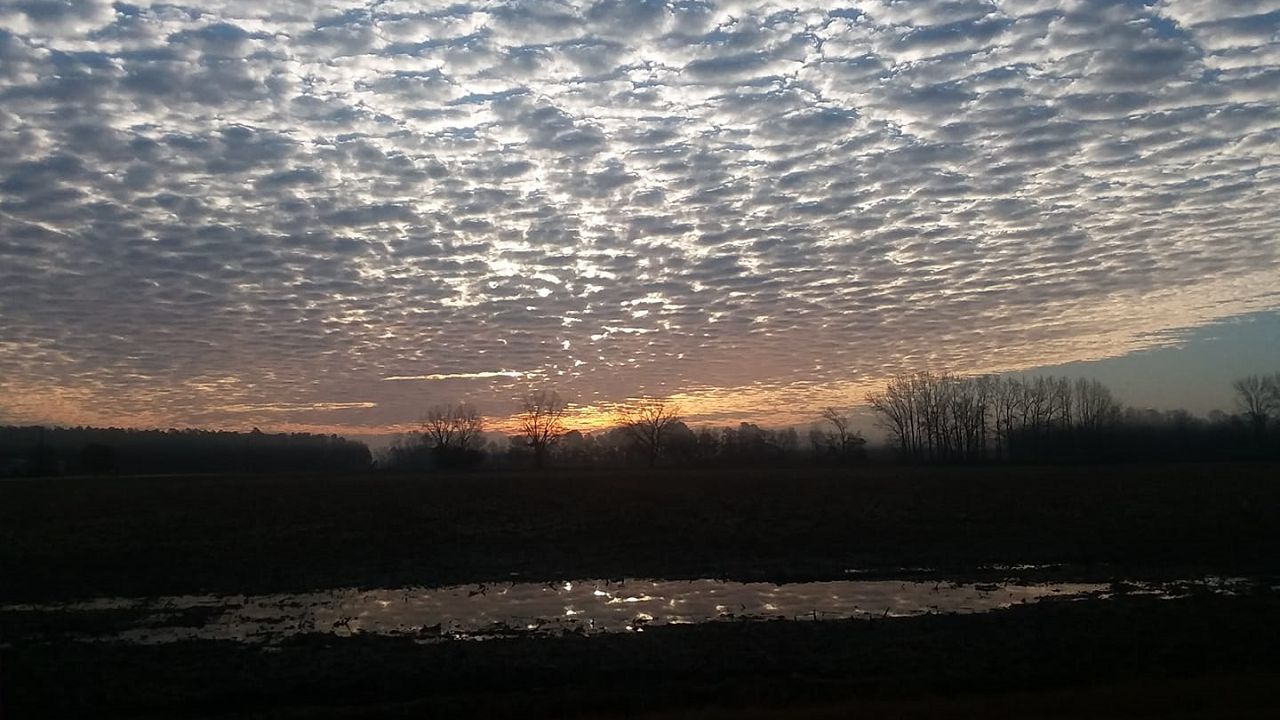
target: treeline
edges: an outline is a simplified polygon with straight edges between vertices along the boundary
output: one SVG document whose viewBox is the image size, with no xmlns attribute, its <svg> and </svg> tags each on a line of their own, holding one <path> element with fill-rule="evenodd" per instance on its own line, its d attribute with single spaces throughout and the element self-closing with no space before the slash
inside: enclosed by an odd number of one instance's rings
<svg viewBox="0 0 1280 720">
<path fill-rule="evenodd" d="M 1108 387 L 1096 380 L 1038 376 L 964 376 L 919 372 L 893 377 L 883 391 L 868 394 L 865 401 L 890 441 L 879 459 L 913 463 L 1056 463 L 1247 460 L 1280 458 L 1280 375 L 1247 377 L 1232 384 L 1238 413 L 1198 418 L 1184 411 L 1140 410 L 1123 406 Z M 498 439 L 485 440 L 483 416 L 469 403 L 439 405 L 428 411 L 420 432 L 403 436 L 379 459 L 381 467 L 409 470 L 491 467 L 575 467 L 668 466 L 711 467 L 811 464 L 845 465 L 876 458 L 846 412 L 825 408 L 804 433 L 793 428 L 770 430 L 746 422 L 734 427 L 693 428 L 684 422 L 678 405 L 663 398 L 639 398 L 618 406 L 611 429 L 589 433 L 566 429 L 564 418 L 568 405 L 555 392 L 543 390 L 525 397 L 514 434 Z"/>
<path fill-rule="evenodd" d="M 590 433 L 574 430 L 563 433 L 550 446 L 542 462 L 560 468 L 672 466 L 691 467 L 738 467 L 754 465 L 845 464 L 865 460 L 863 443 L 851 443 L 843 453 L 822 441 L 815 446 L 795 428 L 769 429 L 743 422 L 735 427 L 705 427 L 694 430 L 680 420 L 665 431 L 663 441 L 656 453 L 635 438 L 627 429 L 618 427 Z M 443 451 L 427 437 L 416 433 L 400 437 L 379 458 L 379 467 L 398 470 L 460 469 L 479 467 L 517 469 L 538 466 L 537 453 L 525 437 L 516 435 L 485 441 L 464 451 L 453 449 Z"/>
<path fill-rule="evenodd" d="M 968 377 L 920 372 L 891 379 L 884 391 L 870 394 L 866 399 L 903 458 L 919 461 L 936 462 L 979 461 L 989 459 L 1034 459 L 1042 455 L 1051 436 L 1057 446 L 1066 436 L 1080 441 L 1072 444 L 1085 449 L 1118 424 L 1124 409 L 1107 387 L 1095 380 L 1043 377 L 1026 378 L 990 376 Z"/>
<path fill-rule="evenodd" d="M 1106 386 L 1095 380 L 1059 377 L 963 376 L 918 372 L 892 378 L 883 390 L 866 396 L 867 405 L 889 438 L 887 448 L 870 453 L 850 414 L 832 407 L 823 410 L 806 430 L 764 428 L 746 422 L 733 427 L 690 427 L 677 404 L 664 398 L 637 398 L 615 408 L 613 428 L 587 433 L 566 427 L 567 403 L 554 391 L 543 390 L 525 396 L 512 433 L 498 437 L 486 432 L 485 417 L 470 403 L 440 404 L 427 410 L 418 431 L 399 437 L 374 463 L 366 445 L 333 435 L 248 433 L 196 430 L 144 430 L 81 428 L 0 427 L 0 475 L 318 472 L 364 470 L 373 467 L 395 470 L 502 468 L 663 466 L 716 467 L 817 464 L 846 465 L 879 459 L 916 463 L 1060 463 L 1280 459 L 1280 374 L 1239 379 L 1232 386 L 1237 412 L 1200 418 L 1183 411 L 1158 412 L 1124 407 Z"/>
<path fill-rule="evenodd" d="M 99 475 L 130 474 L 255 473 L 303 471 L 312 472 L 367 470 L 373 461 L 368 446 L 335 435 L 262 433 L 198 430 L 146 430 L 78 427 L 68 428 L 18 427 L 0 427 L 0 476 Z"/>
<path fill-rule="evenodd" d="M 1242 460 L 1280 457 L 1280 376 L 1249 377 L 1233 383 L 1239 414 L 1216 413 L 1204 420 L 1183 411 L 1161 412 L 1128 408 L 1119 403 L 1108 388 L 1096 380 L 1043 377 L 960 376 L 919 372 L 893 378 L 883 391 L 869 394 L 867 400 L 901 459 L 913 462 L 948 463 L 999 461 L 1030 462 L 1102 462 L 1200 460 Z"/>
<path fill-rule="evenodd" d="M 675 465 L 691 467 L 722 467 L 813 463 L 837 465 L 861 462 L 866 458 L 865 439 L 852 428 L 852 419 L 831 407 L 823 411 L 818 421 L 803 435 L 796 428 L 768 429 L 747 422 L 730 427 L 693 429 L 683 421 L 679 405 L 662 398 L 639 398 L 619 406 L 614 412 L 614 428 L 590 433 L 567 429 L 564 418 L 569 405 L 555 392 L 542 390 L 526 397 L 516 418 L 517 431 L 506 437 L 486 440 L 483 435 L 483 417 L 468 403 L 436 405 L 427 411 L 419 432 L 403 435 L 381 456 L 380 467 L 401 470 L 454 469 L 477 467 L 540 468 L 552 462 L 558 467 L 605 467 Z"/>
<path fill-rule="evenodd" d="M 741 423 L 735 427 L 705 427 L 694 430 L 678 419 L 668 429 L 662 444 L 655 453 L 645 442 L 636 441 L 635 432 L 626 427 L 616 427 L 606 431 L 587 435 L 576 431 L 567 432 L 555 450 L 556 463 L 574 467 L 655 465 L 661 462 L 684 466 L 703 467 L 792 464 L 809 459 L 809 455 L 798 431 L 792 428 L 780 429 L 767 429 L 751 423 Z M 508 438 L 507 462 L 519 465 L 524 457 L 520 437 Z"/>
</svg>

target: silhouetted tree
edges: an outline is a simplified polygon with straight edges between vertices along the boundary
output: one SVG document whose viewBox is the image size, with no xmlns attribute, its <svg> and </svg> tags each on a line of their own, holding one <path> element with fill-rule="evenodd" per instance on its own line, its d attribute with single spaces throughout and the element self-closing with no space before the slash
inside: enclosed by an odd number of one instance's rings
<svg viewBox="0 0 1280 720">
<path fill-rule="evenodd" d="M 819 457 L 823 457 L 841 462 L 847 462 L 864 458 L 866 441 L 859 432 L 852 429 L 850 418 L 832 407 L 826 407 L 821 414 L 821 423 L 810 430 L 810 441 Z"/>
<path fill-rule="evenodd" d="M 742 422 L 736 428 L 726 427 L 721 430 L 715 463 L 720 465 L 765 464 L 777 464 L 791 459 L 799 444 L 798 436 L 793 429 L 773 431 L 762 428 L 755 424 Z"/>
<path fill-rule="evenodd" d="M 697 454 L 697 445 L 698 441 L 696 433 L 683 421 L 676 421 L 668 430 L 664 445 L 668 449 L 669 455 L 675 457 L 682 463 L 691 464 L 695 461 Z"/>
<path fill-rule="evenodd" d="M 474 406 L 465 403 L 435 405 L 428 410 L 422 422 L 422 436 L 429 445 L 437 467 L 467 467 L 477 465 L 483 458 L 483 453 L 476 447 L 482 438 L 484 423 L 482 417 Z"/>
<path fill-rule="evenodd" d="M 1073 426 L 1078 430 L 1095 433 L 1104 431 L 1112 427 L 1119 421 L 1123 408 L 1113 396 L 1110 389 L 1096 379 L 1078 378 L 1074 386 L 1074 405 Z"/>
<path fill-rule="evenodd" d="M 1265 437 L 1268 421 L 1272 413 L 1280 409 L 1280 388 L 1275 377 L 1253 375 L 1235 380 L 1232 384 L 1237 404 L 1252 428 L 1256 441 L 1260 441 Z"/>
<path fill-rule="evenodd" d="M 379 460 L 379 466 L 385 469 L 425 471 L 431 469 L 434 464 L 432 449 L 424 433 L 420 432 L 411 432 L 397 436 L 381 454 Z"/>
<path fill-rule="evenodd" d="M 867 401 L 904 459 L 928 462 L 973 462 L 991 458 L 1020 459 L 1078 459 L 1094 454 L 1100 445 L 1108 441 L 1107 432 L 1119 422 L 1122 408 L 1106 387 L 1096 380 L 1043 377 L 962 377 L 944 373 L 919 372 L 891 378 L 883 391 L 867 395 Z"/>
<path fill-rule="evenodd" d="M 518 438 L 533 451 L 535 468 L 542 469 L 545 465 L 547 456 L 549 451 L 566 431 L 563 418 L 568 407 L 556 392 L 543 389 L 527 395 L 523 400 L 522 411 L 517 417 Z"/>
<path fill-rule="evenodd" d="M 657 398 L 640 398 L 618 409 L 616 415 L 616 422 L 644 452 L 649 467 L 655 466 L 668 435 L 681 419 L 679 407 L 665 399 Z"/>
<path fill-rule="evenodd" d="M 877 416 L 877 422 L 887 431 L 903 457 L 915 460 L 935 460 L 944 454 L 943 444 L 947 436 L 942 425 L 945 417 L 944 390 L 953 377 L 946 375 L 938 376 L 926 371 L 902 375 L 891 378 L 883 391 L 867 394 L 866 400 Z"/>
</svg>

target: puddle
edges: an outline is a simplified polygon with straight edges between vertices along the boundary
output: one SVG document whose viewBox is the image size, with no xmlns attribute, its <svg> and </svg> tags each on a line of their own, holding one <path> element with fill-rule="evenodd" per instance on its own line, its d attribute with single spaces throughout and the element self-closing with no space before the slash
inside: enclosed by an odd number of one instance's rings
<svg viewBox="0 0 1280 720">
<path fill-rule="evenodd" d="M 154 643 L 207 639 L 268 643 L 302 633 L 406 635 L 426 642 L 536 634 L 643 632 L 647 627 L 717 621 L 870 619 L 940 613 L 982 613 L 1049 598 L 1077 598 L 1108 591 L 1109 584 L 959 584 L 943 582 L 843 581 L 776 584 L 717 581 L 588 580 L 547 583 L 517 583 L 383 590 L 344 589 L 312 593 L 247 596 L 180 596 L 144 599 L 103 598 L 79 603 L 5 606 L 0 611 L 64 614 L 127 609 L 134 618 L 123 630 L 104 635 L 77 635 L 77 639 Z"/>
</svg>

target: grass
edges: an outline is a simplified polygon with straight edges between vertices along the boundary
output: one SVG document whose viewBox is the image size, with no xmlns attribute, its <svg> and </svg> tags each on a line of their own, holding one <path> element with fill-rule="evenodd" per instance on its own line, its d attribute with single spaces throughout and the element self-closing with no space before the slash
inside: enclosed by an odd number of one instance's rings
<svg viewBox="0 0 1280 720">
<path fill-rule="evenodd" d="M 981 566 L 1032 563 L 1060 566 L 1046 570 L 996 574 L 1050 579 L 1171 578 L 1205 575 L 1280 575 L 1280 466 L 1252 464 L 1163 466 L 801 469 L 617 473 L 581 472 L 414 476 L 226 477 L 23 480 L 0 482 L 0 601 L 53 600 L 106 595 L 140 596 L 204 592 L 256 593 L 350 586 L 440 585 L 503 580 L 599 577 L 778 579 L 838 579 L 848 568 L 866 568 L 900 576 L 899 568 L 928 567 L 955 579 L 992 575 Z"/>
</svg>

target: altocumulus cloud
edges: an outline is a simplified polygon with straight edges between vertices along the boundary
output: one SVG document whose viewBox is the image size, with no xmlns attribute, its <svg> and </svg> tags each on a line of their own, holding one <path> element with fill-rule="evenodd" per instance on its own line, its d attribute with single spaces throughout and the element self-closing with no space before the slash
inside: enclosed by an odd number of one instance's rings
<svg viewBox="0 0 1280 720">
<path fill-rule="evenodd" d="M 265 422 L 360 429 L 411 420 L 425 401 L 466 396 L 499 412 L 526 385 L 551 382 L 586 403 L 606 403 L 633 392 L 678 393 L 707 417 L 743 416 L 742 397 L 767 405 L 838 402 L 903 367 L 991 370 L 1118 354 L 1141 346 L 1153 332 L 1277 305 L 1280 108 L 1280 2 L 1230 0 L 789 3 L 695 0 L 576 2 L 200 2 L 167 4 L 0 1 L 0 409 L 10 420 L 160 424 Z"/>
</svg>

